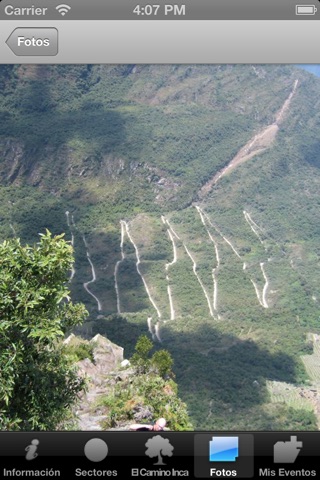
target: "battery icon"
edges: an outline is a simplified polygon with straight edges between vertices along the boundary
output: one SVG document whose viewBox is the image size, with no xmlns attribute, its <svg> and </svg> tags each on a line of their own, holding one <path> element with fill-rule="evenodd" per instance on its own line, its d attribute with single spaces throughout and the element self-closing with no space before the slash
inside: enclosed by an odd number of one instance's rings
<svg viewBox="0 0 320 480">
<path fill-rule="evenodd" d="M 316 9 L 315 5 L 296 5 L 296 15 L 315 15 L 316 11 L 317 13 L 317 7 Z"/>
</svg>

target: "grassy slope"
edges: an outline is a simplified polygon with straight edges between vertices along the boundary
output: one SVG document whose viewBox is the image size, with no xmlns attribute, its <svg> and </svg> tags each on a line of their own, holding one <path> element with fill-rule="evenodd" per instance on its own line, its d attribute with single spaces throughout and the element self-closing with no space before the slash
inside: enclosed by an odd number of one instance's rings
<svg viewBox="0 0 320 480">
<path fill-rule="evenodd" d="M 63 231 L 70 240 L 72 231 L 75 239 L 76 273 L 71 284 L 72 296 L 85 302 L 95 322 L 93 329 L 106 333 L 130 353 L 139 334 L 147 331 L 147 316 L 155 324 L 158 318 L 137 272 L 135 251 L 127 236 L 124 242 L 125 259 L 119 268 L 119 286 L 122 316 L 96 319 L 97 313 L 108 316 L 117 313 L 114 279 L 115 264 L 120 258 L 120 219 L 127 220 L 141 256 L 140 270 L 162 315 L 160 324 L 161 338 L 175 358 L 175 368 L 182 398 L 187 401 L 196 428 L 304 428 L 315 424 L 311 414 L 270 403 L 266 380 L 296 383 L 307 379 L 299 355 L 308 352 L 305 340 L 308 330 L 319 332 L 318 314 L 320 294 L 318 284 L 319 252 L 319 144 L 315 133 L 319 131 L 319 80 L 294 68 L 277 66 L 135 66 L 48 66 L 1 70 L 0 79 L 6 87 L 0 101 L 0 118 L 5 118 L 0 138 L 1 172 L 2 178 L 0 222 L 2 239 L 15 235 L 31 243 L 46 226 L 56 233 Z M 187 245 L 198 266 L 197 271 L 208 296 L 213 299 L 212 268 L 218 266 L 212 243 L 194 206 L 200 186 L 230 161 L 240 148 L 259 130 L 270 123 L 290 92 L 295 78 L 300 78 L 299 88 L 272 149 L 252 159 L 221 180 L 200 204 L 210 219 L 235 246 L 240 255 L 240 260 L 213 227 L 208 228 L 217 245 L 221 259 L 218 271 L 218 309 L 211 318 L 203 290 L 192 270 L 192 262 L 183 245 Z M 102 312 L 97 312 L 97 302 L 85 292 L 82 283 L 92 278 L 82 236 L 85 232 L 98 280 L 89 288 L 102 302 Z M 181 239 L 176 239 L 177 262 L 169 268 L 167 282 L 165 265 L 173 260 L 173 246 L 160 215 L 164 213 Z M 265 282 L 260 266 L 263 261 L 269 282 L 268 309 L 261 307 L 250 279 L 254 279 L 261 293 Z M 264 232 L 262 245 L 245 220 L 243 210 L 247 210 Z M 169 283 L 177 319 L 171 321 L 167 290 Z M 74 214 L 75 226 L 67 227 L 65 210 Z"/>
</svg>

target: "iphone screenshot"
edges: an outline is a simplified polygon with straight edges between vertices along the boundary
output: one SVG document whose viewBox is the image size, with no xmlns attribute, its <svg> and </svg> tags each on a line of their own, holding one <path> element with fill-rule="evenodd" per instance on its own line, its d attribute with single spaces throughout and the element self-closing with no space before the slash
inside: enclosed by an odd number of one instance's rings
<svg viewBox="0 0 320 480">
<path fill-rule="evenodd" d="M 132 479 L 180 477 L 194 479 L 320 477 L 320 1 L 314 0 L 79 0 L 0 0 L 0 478 L 116 478 Z"/>
</svg>

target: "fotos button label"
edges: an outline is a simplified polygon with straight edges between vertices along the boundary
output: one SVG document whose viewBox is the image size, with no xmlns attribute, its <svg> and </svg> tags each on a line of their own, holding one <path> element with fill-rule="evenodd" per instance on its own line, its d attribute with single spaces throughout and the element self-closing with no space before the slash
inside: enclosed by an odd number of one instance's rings
<svg viewBox="0 0 320 480">
<path fill-rule="evenodd" d="M 6 42 L 15 55 L 20 56 L 55 56 L 58 52 L 58 30 L 52 27 L 46 28 L 27 28 L 19 27 L 14 30 L 9 37 Z"/>
</svg>

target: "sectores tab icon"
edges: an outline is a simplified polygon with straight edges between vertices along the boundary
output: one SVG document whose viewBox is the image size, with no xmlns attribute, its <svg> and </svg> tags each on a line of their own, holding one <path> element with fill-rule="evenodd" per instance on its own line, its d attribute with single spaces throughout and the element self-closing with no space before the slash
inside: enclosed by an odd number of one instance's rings
<svg viewBox="0 0 320 480">
<path fill-rule="evenodd" d="M 93 438 L 88 441 L 87 442 L 84 447 L 84 453 L 88 460 L 92 461 L 93 462 L 100 462 L 105 459 L 108 453 L 108 447 L 106 443 L 102 439 L 98 438 Z"/>
</svg>

